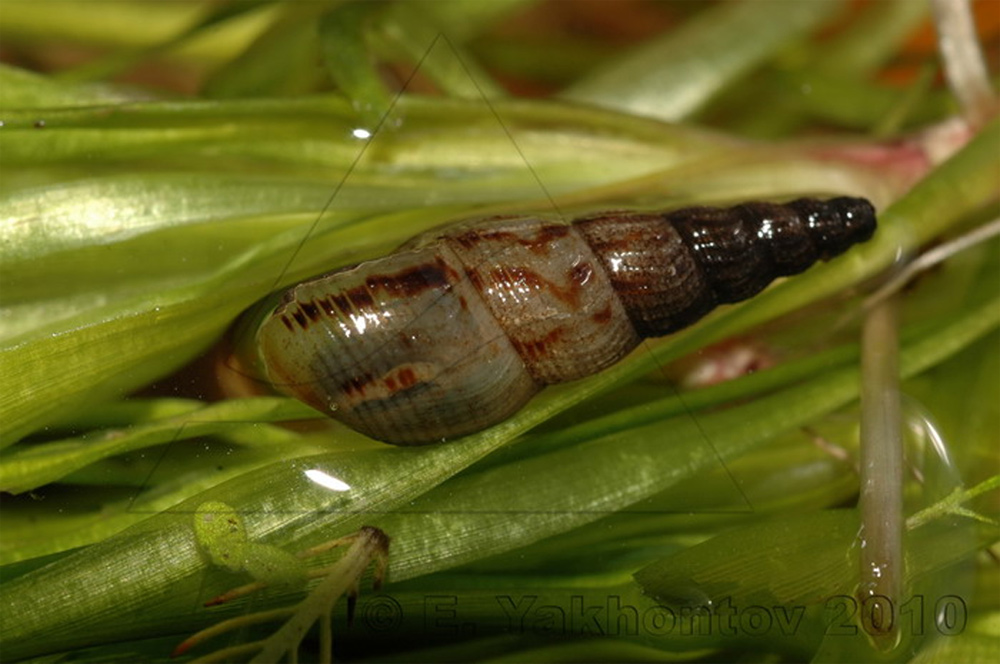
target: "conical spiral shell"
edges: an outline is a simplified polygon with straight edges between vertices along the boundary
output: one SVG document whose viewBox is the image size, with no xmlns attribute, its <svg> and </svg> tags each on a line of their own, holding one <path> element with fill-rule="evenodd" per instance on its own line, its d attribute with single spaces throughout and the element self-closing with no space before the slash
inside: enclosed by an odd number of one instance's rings
<svg viewBox="0 0 1000 664">
<path fill-rule="evenodd" d="M 693 323 L 716 306 L 749 298 L 776 278 L 801 272 L 818 260 L 826 260 L 871 237 L 876 225 L 873 206 L 861 198 L 837 198 L 829 200 L 802 199 L 786 204 L 750 203 L 728 208 L 697 207 L 663 213 L 611 212 L 581 218 L 568 225 L 527 217 L 485 220 L 445 231 L 416 246 L 299 284 L 287 291 L 257 331 L 258 364 L 277 390 L 299 399 L 371 437 L 395 444 L 421 444 L 465 435 L 496 424 L 521 408 L 544 385 L 583 378 L 619 361 L 644 338 L 664 335 Z"/>
</svg>

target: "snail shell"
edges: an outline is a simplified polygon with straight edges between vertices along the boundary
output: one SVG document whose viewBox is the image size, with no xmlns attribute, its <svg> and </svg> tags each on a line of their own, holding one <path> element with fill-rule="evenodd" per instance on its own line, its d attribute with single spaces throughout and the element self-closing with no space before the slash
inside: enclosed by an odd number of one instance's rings
<svg viewBox="0 0 1000 664">
<path fill-rule="evenodd" d="M 693 323 L 718 305 L 750 298 L 777 277 L 799 273 L 818 260 L 826 260 L 871 237 L 875 228 L 875 212 L 868 200 L 847 197 L 828 200 L 801 199 L 783 205 L 755 202 L 728 208 L 696 207 L 669 212 L 608 212 L 580 218 L 569 225 L 528 217 L 481 220 L 419 238 L 390 255 L 331 273 L 289 288 L 255 331 L 256 365 L 263 377 L 283 393 L 299 399 L 375 439 L 396 444 L 422 444 L 472 433 L 498 423 L 519 409 L 546 384 L 575 380 L 597 372 L 625 357 L 643 338 L 662 336 Z"/>
</svg>

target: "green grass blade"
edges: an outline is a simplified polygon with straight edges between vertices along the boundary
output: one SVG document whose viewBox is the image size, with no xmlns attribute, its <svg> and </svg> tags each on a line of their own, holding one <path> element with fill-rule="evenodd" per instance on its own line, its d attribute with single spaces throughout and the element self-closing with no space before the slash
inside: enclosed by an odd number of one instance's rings
<svg viewBox="0 0 1000 664">
<path fill-rule="evenodd" d="M 0 459 L 0 490 L 16 494 L 56 481 L 75 471 L 95 462 L 113 455 L 126 453 L 169 442 L 173 443 L 192 438 L 227 432 L 236 423 L 248 423 L 243 426 L 252 430 L 261 422 L 307 419 L 318 415 L 298 402 L 288 399 L 263 397 L 258 399 L 232 400 L 202 408 L 195 412 L 186 412 L 179 416 L 134 426 L 124 430 L 108 430 L 96 435 L 85 434 L 81 437 L 18 449 Z M 273 435 L 269 442 L 258 428 L 261 444 L 278 444 Z"/>
<path fill-rule="evenodd" d="M 345 3 L 324 15 L 319 22 L 319 38 L 327 72 L 336 85 L 353 103 L 360 115 L 361 126 L 376 128 L 391 105 L 391 97 L 379 74 L 372 54 L 366 44 L 372 24 L 389 6 L 379 3 Z"/>
<path fill-rule="evenodd" d="M 562 93 L 563 98 L 669 121 L 679 120 L 696 111 L 729 83 L 745 74 L 781 48 L 827 19 L 841 3 L 819 0 L 808 2 L 764 1 L 723 3 L 709 9 L 674 33 L 643 46 L 573 85 Z"/>
<path fill-rule="evenodd" d="M 41 75 L 5 64 L 0 62 L 0 109 L 54 108 L 90 104 L 103 104 L 120 103 L 132 100 L 137 96 L 111 86 L 94 84 L 88 85 L 68 86 Z"/>
</svg>

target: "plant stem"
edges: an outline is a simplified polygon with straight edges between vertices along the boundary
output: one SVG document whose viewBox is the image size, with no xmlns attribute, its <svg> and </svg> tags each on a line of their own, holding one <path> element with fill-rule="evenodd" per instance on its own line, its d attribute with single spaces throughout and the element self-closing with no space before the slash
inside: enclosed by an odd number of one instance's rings
<svg viewBox="0 0 1000 664">
<path fill-rule="evenodd" d="M 918 275 L 939 264 L 961 252 L 1000 234 L 1000 217 L 955 238 L 926 251 L 907 264 L 880 287 L 875 293 L 868 297 L 865 306 L 869 310 L 885 299 L 899 292 Z"/>
<path fill-rule="evenodd" d="M 997 110 L 997 99 L 992 89 L 971 10 L 969 0 L 932 0 L 931 4 L 934 12 L 940 52 L 949 85 L 959 102 L 966 120 L 972 127 L 981 127 Z"/>
<path fill-rule="evenodd" d="M 862 333 L 861 444 L 861 482 L 860 509 L 862 525 L 860 537 L 860 568 L 858 592 L 859 599 L 871 615 L 872 635 L 878 647 L 887 649 L 895 645 L 897 636 L 891 610 L 900 598 L 903 559 L 902 542 L 903 525 L 902 502 L 903 460 L 900 408 L 897 303 L 895 298 L 888 298 L 875 306 L 866 317 Z M 880 608 L 889 610 L 889 614 L 879 613 Z"/>
</svg>

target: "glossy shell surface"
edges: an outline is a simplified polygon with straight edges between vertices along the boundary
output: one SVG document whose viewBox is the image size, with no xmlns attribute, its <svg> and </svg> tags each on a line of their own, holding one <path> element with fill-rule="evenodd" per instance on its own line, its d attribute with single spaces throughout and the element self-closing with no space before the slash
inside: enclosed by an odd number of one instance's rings
<svg viewBox="0 0 1000 664">
<path fill-rule="evenodd" d="M 800 273 L 818 260 L 826 260 L 871 237 L 876 225 L 873 206 L 861 198 L 837 198 L 829 200 L 801 199 L 786 204 L 750 203 L 728 208 L 695 207 L 669 212 L 610 212 L 587 216 L 568 225 L 531 217 L 488 219 L 440 231 L 412 242 L 391 255 L 337 271 L 290 288 L 256 332 L 257 360 L 265 379 L 279 391 L 299 399 L 371 437 L 394 444 L 421 444 L 458 437 L 489 427 L 517 411 L 544 385 L 584 378 L 620 360 L 644 338 L 664 335 L 693 323 L 718 305 L 750 298 L 777 277 Z"/>
</svg>

